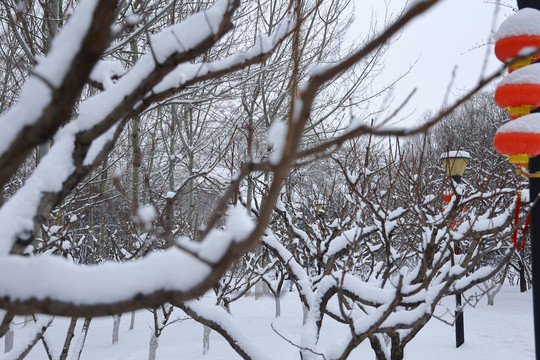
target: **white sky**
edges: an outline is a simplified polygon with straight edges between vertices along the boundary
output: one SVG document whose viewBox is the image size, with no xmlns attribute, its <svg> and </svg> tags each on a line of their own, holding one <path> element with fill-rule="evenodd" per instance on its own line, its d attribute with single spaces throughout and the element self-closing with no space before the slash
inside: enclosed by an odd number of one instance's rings
<svg viewBox="0 0 540 360">
<path fill-rule="evenodd" d="M 502 65 L 495 57 L 492 45 L 484 45 L 491 43 L 493 32 L 497 30 L 501 22 L 517 8 L 516 0 L 502 0 L 497 12 L 496 0 L 444 0 L 421 17 L 410 23 L 386 56 L 385 72 L 381 82 L 388 82 L 406 71 L 411 64 L 418 60 L 411 72 L 394 88 L 394 109 L 415 87 L 418 90 L 402 115 L 413 114 L 407 122 L 416 122 L 421 120 L 425 111 L 439 109 L 443 103 L 452 78 L 453 69 L 456 69 L 448 100 L 450 101 L 476 85 L 481 74 L 487 54 L 487 75 Z M 395 18 L 406 4 L 406 0 L 356 0 L 356 17 L 352 31 L 362 33 L 369 24 L 372 14 L 378 19 L 378 23 L 383 26 L 385 10 L 387 7 L 394 14 L 391 18 Z M 495 15 L 495 29 L 492 28 Z"/>
</svg>

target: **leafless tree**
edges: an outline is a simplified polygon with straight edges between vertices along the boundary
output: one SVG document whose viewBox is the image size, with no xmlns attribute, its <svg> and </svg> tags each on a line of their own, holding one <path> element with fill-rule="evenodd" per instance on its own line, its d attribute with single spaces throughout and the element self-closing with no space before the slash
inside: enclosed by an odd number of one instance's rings
<svg viewBox="0 0 540 360">
<path fill-rule="evenodd" d="M 339 226 L 376 238 L 370 241 L 382 251 L 364 248 L 326 223 L 320 244 L 331 243 L 331 247 L 315 247 L 319 279 L 313 288 L 302 282 L 310 276 L 281 241 L 280 233 L 268 227 L 275 213 L 287 213 L 279 201 L 285 183 L 294 171 L 329 156 L 363 135 L 411 135 L 424 133 L 466 100 L 470 93 L 419 126 L 404 130 L 358 124 L 329 127 L 325 119 L 340 121 L 332 115 L 346 104 L 360 104 L 353 94 L 376 55 L 404 26 L 442 0 L 414 1 L 393 24 L 322 67 L 304 66 L 305 55 L 316 61 L 319 54 L 303 52 L 311 40 L 324 34 L 310 33 L 314 19 L 321 19 L 332 30 L 331 20 L 340 10 L 320 1 L 293 0 L 280 5 L 281 17 L 261 33 L 256 23 L 250 25 L 244 12 L 258 7 L 235 0 L 197 1 L 188 6 L 182 2 L 87 0 L 44 11 L 57 11 L 62 26 L 45 50 L 45 37 L 20 39 L 21 32 L 34 33 L 23 21 L 9 39 L 22 45 L 20 50 L 5 54 L 24 58 L 29 70 L 14 77 L 22 85 L 11 97 L 18 101 L 4 101 L 5 111 L 0 121 L 5 131 L 0 142 L 0 183 L 4 189 L 41 144 L 53 142 L 49 150 L 12 192 L 0 208 L 2 272 L 10 277 L 0 277 L 0 306 L 6 310 L 0 328 L 3 337 L 14 314 L 41 313 L 85 318 L 123 313 L 143 308 L 157 308 L 166 303 L 177 305 L 195 319 L 221 333 L 244 358 L 256 357 L 225 310 L 207 309 L 195 300 L 217 284 L 234 262 L 263 241 L 295 281 L 309 315 L 305 330 L 318 335 L 322 318 L 328 314 L 351 327 L 351 337 L 337 355 L 344 358 L 359 343 L 367 338 L 376 346 L 380 333 L 393 337 L 400 326 L 413 332 L 431 316 L 429 310 L 418 317 L 418 322 L 403 324 L 393 320 L 400 305 L 410 311 L 432 309 L 434 303 L 418 297 L 419 290 L 435 283 L 439 286 L 431 300 L 466 289 L 490 275 L 466 276 L 478 265 L 477 250 L 490 251 L 492 244 L 479 235 L 471 241 L 470 252 L 456 258 L 450 249 L 455 235 L 445 224 L 452 219 L 462 219 L 459 235 L 474 235 L 478 213 L 467 220 L 463 217 L 477 208 L 461 211 L 464 206 L 505 194 L 458 196 L 440 222 L 427 229 L 405 229 L 426 240 L 400 252 L 402 259 L 392 252 L 394 233 L 385 229 L 397 216 L 390 203 L 374 216 L 385 222 L 366 234 L 371 225 L 346 220 Z M 236 173 L 219 186 L 220 195 L 205 222 L 191 238 L 179 236 L 167 218 L 182 194 L 183 185 L 163 181 L 159 194 L 149 194 L 159 186 L 139 186 L 139 148 L 168 148 L 155 131 L 160 126 L 173 135 L 174 114 L 159 118 L 159 109 L 200 94 L 200 88 L 233 91 L 252 79 L 265 80 L 266 70 L 283 65 L 278 56 L 274 65 L 272 55 L 288 49 L 287 77 L 261 90 L 256 104 L 273 103 L 268 109 L 251 109 L 245 97 L 239 100 L 249 117 L 268 125 L 281 117 L 281 126 L 272 130 L 272 154 L 248 154 Z M 111 176 L 109 158 L 122 144 L 131 147 L 125 152 L 134 155 L 128 163 L 133 173 L 129 187 L 122 187 L 121 174 L 112 175 L 117 195 L 103 197 L 101 201 L 130 194 L 122 205 L 130 208 L 129 226 L 140 226 L 149 234 L 127 252 L 118 245 L 116 260 L 141 257 L 134 261 L 103 264 L 94 268 L 46 252 L 41 256 L 20 256 L 34 250 L 38 231 L 84 182 L 103 184 Z M 364 298 L 348 281 L 364 281 L 349 273 L 348 263 L 358 251 L 363 255 L 373 252 L 365 261 L 383 260 L 382 283 L 393 285 L 392 291 L 369 284 L 376 298 Z M 263 199 L 251 218 L 241 206 L 231 206 L 243 183 L 262 174 L 264 179 Z M 350 197 L 373 209 L 386 199 L 368 199 L 345 165 L 341 163 L 343 179 L 347 181 Z M 354 329 L 355 313 L 349 313 L 350 305 L 367 315 L 368 308 L 380 311 L 380 316 L 369 318 L 366 332 Z M 218 107 L 216 121 L 234 121 L 236 112 L 225 101 L 205 103 L 209 110 Z M 434 210 L 434 200 L 417 203 L 425 212 L 403 208 L 402 213 L 424 219 Z M 306 338 L 301 350 L 305 359 L 317 350 L 317 337 Z M 417 271 L 403 275 L 396 273 L 397 261 L 418 263 Z M 187 188 L 197 176 L 214 183 L 216 179 L 191 167 L 192 173 L 182 179 Z M 70 221 L 61 223 L 50 236 L 70 237 Z M 321 97 L 325 91 L 336 91 L 338 78 L 352 78 L 345 90 Z M 412 177 L 396 182 L 395 178 L 386 185 L 392 187 L 418 185 Z M 229 130 L 241 128 L 246 123 L 229 126 L 225 148 L 232 149 L 234 136 Z M 328 311 L 326 303 L 334 295 L 341 301 L 339 311 Z M 282 220 L 295 236 L 302 236 L 287 214 Z M 147 190 L 149 206 L 143 206 L 137 196 Z M 501 208 L 491 208 L 488 217 L 505 216 Z M 496 74 L 479 82 L 472 94 L 491 81 Z M 391 351 L 401 351 L 408 338 L 394 344 Z M 101 208 L 99 222 L 105 227 L 106 207 Z M 247 79 L 231 76 L 240 72 L 254 76 Z M 367 278 L 379 278 L 375 266 Z M 136 273 L 141 277 L 136 284 L 130 281 Z M 255 37 L 245 37 L 246 31 L 257 32 Z M 107 189 L 104 184 L 97 192 L 103 196 Z M 151 131 L 143 135 L 146 120 Z M 273 86 L 282 87 L 277 97 Z M 123 217 L 111 220 L 121 225 Z M 151 150 L 146 162 L 155 157 Z M 131 51 L 141 56 L 125 56 Z M 7 99 L 11 90 L 4 86 Z M 497 227 L 486 227 L 489 234 Z M 460 265 L 467 271 L 455 271 Z M 304 251 L 311 256 L 307 243 Z"/>
</svg>

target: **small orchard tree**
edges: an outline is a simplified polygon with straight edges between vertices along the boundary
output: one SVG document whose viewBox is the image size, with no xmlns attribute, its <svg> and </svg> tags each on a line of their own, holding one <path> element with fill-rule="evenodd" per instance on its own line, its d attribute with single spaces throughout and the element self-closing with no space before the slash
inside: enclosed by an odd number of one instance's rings
<svg viewBox="0 0 540 360">
<path fill-rule="evenodd" d="M 409 338 L 396 339 L 396 330 L 414 331 L 428 320 L 438 298 L 464 290 L 488 277 L 492 270 L 478 270 L 481 255 L 495 247 L 493 217 L 504 225 L 508 207 L 501 206 L 505 191 L 459 193 L 443 214 L 435 196 L 416 196 L 414 208 L 403 208 L 393 196 L 395 188 L 426 184 L 425 177 L 398 179 L 404 173 L 397 156 L 388 159 L 383 170 L 398 177 L 377 178 L 337 157 L 347 187 L 338 198 L 354 215 L 320 227 L 324 230 L 304 236 L 286 206 L 278 201 L 292 172 L 333 154 L 350 141 L 365 135 L 411 135 L 423 133 L 455 109 L 469 94 L 421 125 L 405 130 L 375 127 L 351 118 L 349 127 L 328 128 L 322 120 L 335 112 L 324 108 L 323 90 L 347 74 L 386 45 L 403 27 L 442 0 L 414 1 L 396 21 L 358 47 L 318 67 L 302 67 L 305 34 L 324 8 L 323 1 L 289 1 L 283 15 L 265 32 L 245 19 L 254 5 L 236 0 L 217 0 L 207 7 L 198 1 L 177 9 L 175 1 L 120 2 L 113 0 L 84 0 L 78 3 L 68 2 L 70 17 L 55 35 L 45 56 L 39 59 L 25 80 L 0 119 L 4 131 L 0 143 L 0 189 L 10 182 L 34 154 L 35 147 L 52 141 L 50 148 L 35 167 L 28 167 L 25 180 L 18 182 L 0 208 L 0 267 L 0 305 L 3 309 L 0 336 L 4 336 L 14 315 L 37 313 L 87 318 L 171 305 L 181 307 L 188 315 L 222 334 L 243 358 L 261 357 L 223 307 L 208 307 L 195 300 L 217 284 L 236 261 L 262 241 L 294 280 L 308 312 L 302 346 L 304 359 L 316 352 L 323 316 L 333 316 L 350 329 L 350 337 L 328 354 L 329 358 L 345 357 L 361 342 L 369 338 L 378 354 L 378 336 L 389 335 L 393 340 L 391 351 L 399 355 Z M 175 213 L 177 199 L 183 194 L 175 177 L 175 190 L 147 197 L 156 203 L 140 208 L 139 194 L 165 188 L 166 180 L 138 184 L 142 170 L 139 148 L 166 149 L 156 131 L 143 132 L 147 114 L 174 99 L 191 99 L 194 89 L 214 87 L 215 91 L 239 88 L 247 80 L 230 77 L 240 70 L 265 71 L 273 53 L 286 44 L 290 57 L 283 90 L 277 97 L 261 97 L 260 103 L 277 99 L 272 112 L 284 116 L 280 126 L 271 130 L 272 153 L 248 156 L 235 174 L 218 186 L 220 195 L 194 235 L 181 237 L 167 216 Z M 119 202 L 130 214 L 126 241 L 120 247 L 112 232 L 110 248 L 117 261 L 91 266 L 46 252 L 38 256 L 20 256 L 33 251 L 38 232 L 56 210 L 100 167 L 105 180 L 115 152 L 134 155 L 125 161 L 133 172 L 127 198 Z M 255 217 L 249 217 L 243 207 L 230 205 L 243 183 L 264 173 L 264 193 Z M 296 247 L 318 266 L 313 275 L 301 266 L 282 229 L 268 228 L 277 207 L 289 232 L 303 241 Z M 454 257 L 451 245 L 466 236 L 471 239 L 469 252 Z M 215 100 L 220 113 L 230 121 L 235 119 L 229 102 Z M 336 110 L 348 102 L 351 92 L 338 93 L 331 101 Z M 387 187 L 383 196 L 364 193 L 373 181 Z M 398 222 L 399 213 L 417 220 L 420 227 Z M 173 117 L 152 116 L 166 130 Z M 350 272 L 356 258 L 363 259 L 367 267 Z M 100 211 L 100 225 L 105 233 L 107 210 Z M 132 132 L 122 144 L 129 148 L 123 153 L 120 140 L 127 129 Z M 480 80 L 474 94 L 496 75 Z M 327 305 L 331 298 L 338 298 L 338 310 Z M 414 315 L 412 321 L 399 321 L 403 313 Z M 412 246 L 405 247 L 408 233 L 414 234 Z M 363 174 L 367 184 L 359 185 L 356 174 Z M 461 224 L 453 230 L 446 226 L 454 220 Z M 495 205 L 485 208 L 474 206 L 488 201 Z M 309 237 L 316 236 L 320 244 L 309 243 Z M 123 184 L 117 180 L 117 191 L 122 194 Z M 70 237 L 68 226 L 62 236 Z M 257 33 L 248 39 L 242 34 Z M 333 20 L 331 10 L 325 20 Z"/>
<path fill-rule="evenodd" d="M 301 301 L 309 311 L 300 348 L 304 359 L 319 353 L 330 359 L 347 358 L 353 349 L 364 341 L 369 341 L 378 359 L 403 359 L 405 347 L 432 317 L 439 302 L 445 296 L 461 293 L 488 279 L 500 270 L 504 262 L 492 265 L 485 259 L 505 248 L 507 261 L 512 253 L 506 240 L 512 228 L 514 198 L 512 189 L 504 188 L 494 192 L 483 193 L 480 187 L 454 185 L 456 195 L 445 208 L 442 200 L 443 186 L 433 186 L 431 180 L 423 175 L 420 162 L 410 163 L 399 147 L 384 160 L 363 166 L 362 158 L 352 155 L 359 152 L 351 151 L 332 158 L 338 163 L 345 186 L 335 186 L 334 198 L 343 198 L 340 208 L 345 212 L 312 218 L 315 226 L 302 226 L 285 206 L 277 209 L 288 230 L 276 228 L 263 239 L 265 245 L 279 257 L 294 279 Z M 351 332 L 340 344 L 333 344 L 331 349 L 318 348 L 319 336 L 324 325 L 326 316 L 336 320 Z M 285 240 L 291 233 L 295 240 Z M 458 243 L 461 251 L 456 254 Z"/>
</svg>

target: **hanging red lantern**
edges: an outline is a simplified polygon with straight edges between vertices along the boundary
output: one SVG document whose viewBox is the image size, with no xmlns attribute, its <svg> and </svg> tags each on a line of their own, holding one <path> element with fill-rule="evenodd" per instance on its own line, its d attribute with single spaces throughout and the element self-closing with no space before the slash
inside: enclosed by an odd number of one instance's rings
<svg viewBox="0 0 540 360">
<path fill-rule="evenodd" d="M 533 63 L 540 58 L 540 51 L 530 54 L 530 52 L 540 47 L 540 35 L 520 35 L 518 36 L 514 36 L 503 38 L 496 42 L 495 47 L 495 54 L 499 60 L 505 63 L 512 63 L 509 67 L 509 72 L 511 72 L 522 67 Z M 529 55 L 516 61 L 514 60 L 523 54 Z"/>
<path fill-rule="evenodd" d="M 533 110 L 540 107 L 540 64 L 531 64 L 509 74 L 499 83 L 495 92 L 495 101 L 499 107 L 509 110 L 509 114 L 512 119 L 528 114 Z"/>
<path fill-rule="evenodd" d="M 454 193 L 450 192 L 444 192 L 443 195 L 443 201 L 447 204 L 449 203 L 454 195 Z"/>
<path fill-rule="evenodd" d="M 502 155 L 509 157 L 509 161 L 520 166 L 527 164 L 530 157 L 534 157 L 540 154 L 540 114 L 536 113 L 534 114 L 529 114 L 507 123 L 498 129 L 494 139 L 494 147 Z"/>
<path fill-rule="evenodd" d="M 540 11 L 530 8 L 523 8 L 506 19 L 501 25 L 499 29 L 494 36 L 495 42 L 495 54 L 500 61 L 507 63 L 511 63 L 509 73 L 517 69 L 534 62 L 540 58 Z"/>
</svg>

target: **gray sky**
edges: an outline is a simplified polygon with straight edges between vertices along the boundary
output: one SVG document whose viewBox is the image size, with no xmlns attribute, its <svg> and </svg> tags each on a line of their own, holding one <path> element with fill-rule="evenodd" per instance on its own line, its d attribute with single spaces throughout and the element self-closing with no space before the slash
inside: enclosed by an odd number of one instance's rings
<svg viewBox="0 0 540 360">
<path fill-rule="evenodd" d="M 497 69 L 502 64 L 495 58 L 492 45 L 485 45 L 490 43 L 493 32 L 508 15 L 512 14 L 517 6 L 515 0 L 501 0 L 502 6 L 496 6 L 496 0 L 444 0 L 408 26 L 387 54 L 384 75 L 380 81 L 389 81 L 407 70 L 411 64 L 418 60 L 411 72 L 394 89 L 394 108 L 415 88 L 418 90 L 402 115 L 413 114 L 407 122 L 415 122 L 421 119 L 426 110 L 436 110 L 442 106 L 447 92 L 449 101 L 456 98 L 475 85 L 482 73 L 487 56 L 486 75 Z M 356 21 L 351 31 L 362 33 L 369 22 L 372 14 L 376 15 L 379 24 L 383 24 L 386 7 L 392 12 L 394 18 L 406 4 L 406 0 L 356 0 Z"/>
</svg>

